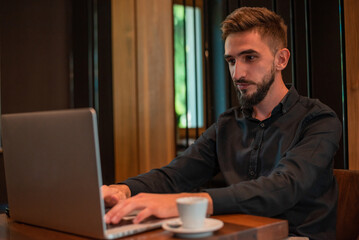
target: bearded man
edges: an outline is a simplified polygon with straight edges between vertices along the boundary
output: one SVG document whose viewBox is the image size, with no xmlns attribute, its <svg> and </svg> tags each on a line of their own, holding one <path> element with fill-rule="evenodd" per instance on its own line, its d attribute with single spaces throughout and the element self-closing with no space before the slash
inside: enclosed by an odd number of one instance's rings
<svg viewBox="0 0 359 240">
<path fill-rule="evenodd" d="M 140 210 L 134 222 L 137 223 L 152 215 L 162 218 L 179 216 L 176 206 L 176 199 L 185 196 L 203 196 L 209 200 L 207 214 L 241 213 L 288 219 L 290 236 L 305 236 L 311 239 L 335 239 L 337 186 L 333 173 L 333 158 L 338 148 L 341 135 L 341 124 L 333 110 L 319 101 L 300 96 L 294 88 L 288 90 L 283 81 L 281 72 L 287 65 L 290 55 L 287 45 L 287 29 L 281 17 L 265 8 L 239 8 L 229 15 L 222 24 L 222 34 L 225 44 L 224 57 L 228 64 L 233 83 L 238 93 L 240 105 L 223 113 L 213 125 L 209 127 L 195 143 L 168 165 L 127 180 L 121 183 L 102 187 L 104 199 L 107 205 L 112 207 L 105 217 L 107 223 L 118 223 L 125 215 L 134 210 Z M 221 171 L 228 186 L 220 188 L 205 189 L 201 192 L 193 193 L 193 189 L 200 187 Z"/>
</svg>

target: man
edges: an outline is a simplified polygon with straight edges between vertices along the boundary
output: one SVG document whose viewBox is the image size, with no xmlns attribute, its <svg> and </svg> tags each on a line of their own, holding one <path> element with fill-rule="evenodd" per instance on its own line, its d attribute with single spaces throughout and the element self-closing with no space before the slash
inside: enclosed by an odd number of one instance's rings
<svg viewBox="0 0 359 240">
<path fill-rule="evenodd" d="M 103 186 L 103 193 L 106 204 L 113 207 L 105 216 L 106 223 L 118 223 L 122 217 L 134 210 L 140 210 L 134 222 L 139 222 L 151 215 L 162 218 L 178 216 L 175 199 L 179 197 L 197 195 L 205 197 L 209 199 L 208 214 L 242 213 L 288 219 L 291 236 L 306 236 L 312 239 L 335 239 L 337 187 L 333 172 L 333 157 L 338 148 L 338 144 L 341 136 L 341 124 L 333 111 L 319 101 L 299 96 L 294 88 L 286 89 L 281 72 L 287 65 L 290 55 L 289 51 L 286 47 L 286 27 L 282 19 L 274 13 L 264 8 L 240 8 L 228 16 L 222 24 L 223 38 L 225 42 L 225 56 L 233 82 L 238 94 L 241 107 L 232 108 L 221 115 L 216 123 L 209 127 L 203 135 L 180 156 L 176 158 L 167 166 L 136 177 L 117 185 Z M 189 193 L 194 189 L 202 185 L 220 171 L 224 174 L 228 187 L 205 190 L 199 193 Z"/>
</svg>

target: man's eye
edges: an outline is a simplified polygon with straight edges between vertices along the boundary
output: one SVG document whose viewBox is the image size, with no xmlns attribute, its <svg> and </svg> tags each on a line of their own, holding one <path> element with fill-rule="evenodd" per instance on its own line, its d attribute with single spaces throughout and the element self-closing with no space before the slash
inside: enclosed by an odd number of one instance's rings
<svg viewBox="0 0 359 240">
<path fill-rule="evenodd" d="M 245 57 L 246 61 L 254 61 L 256 57 L 252 55 L 248 55 Z"/>
<path fill-rule="evenodd" d="M 228 64 L 230 65 L 234 65 L 235 63 L 235 59 L 227 59 Z"/>
</svg>

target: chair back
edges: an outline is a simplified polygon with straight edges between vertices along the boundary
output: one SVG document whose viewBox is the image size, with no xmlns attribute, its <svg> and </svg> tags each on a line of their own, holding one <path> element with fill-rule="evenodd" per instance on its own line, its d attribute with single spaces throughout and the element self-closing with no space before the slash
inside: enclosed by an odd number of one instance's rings
<svg viewBox="0 0 359 240">
<path fill-rule="evenodd" d="M 336 239 L 345 240 L 359 240 L 359 170 L 349 170 L 335 169 L 334 174 L 337 180 L 339 189 L 338 201 L 337 212 L 336 237 Z"/>
</svg>

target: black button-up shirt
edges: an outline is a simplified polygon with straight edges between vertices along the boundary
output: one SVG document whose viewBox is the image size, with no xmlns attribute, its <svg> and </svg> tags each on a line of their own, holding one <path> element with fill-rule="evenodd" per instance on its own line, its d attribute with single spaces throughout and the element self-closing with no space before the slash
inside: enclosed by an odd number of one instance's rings
<svg viewBox="0 0 359 240">
<path fill-rule="evenodd" d="M 228 186 L 221 188 L 205 189 L 213 199 L 214 214 L 237 213 L 243 213 L 287 219 L 289 223 L 290 233 L 294 235 L 307 236 L 313 239 L 335 239 L 337 191 L 337 185 L 333 173 L 333 157 L 338 148 L 341 135 L 341 124 L 336 115 L 330 108 L 319 101 L 300 96 L 292 87 L 280 104 L 274 108 L 269 118 L 263 121 L 251 118 L 251 110 L 243 110 L 237 107 L 227 111 L 220 116 L 217 122 L 207 129 L 205 133 L 180 156 L 176 158 L 168 165 L 160 169 L 155 169 L 147 173 L 123 182 L 130 187 L 132 195 L 142 192 L 162 193 L 191 191 L 205 183 L 220 171 L 223 175 Z"/>
</svg>

